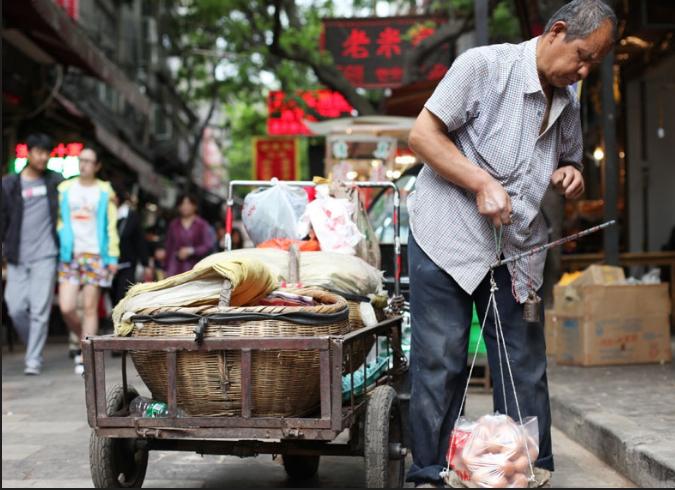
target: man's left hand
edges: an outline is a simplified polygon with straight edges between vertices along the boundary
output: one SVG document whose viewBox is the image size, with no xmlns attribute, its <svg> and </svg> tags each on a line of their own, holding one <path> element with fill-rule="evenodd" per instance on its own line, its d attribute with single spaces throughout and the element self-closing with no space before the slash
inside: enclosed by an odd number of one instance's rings
<svg viewBox="0 0 675 490">
<path fill-rule="evenodd" d="M 116 264 L 109 264 L 107 267 L 110 274 L 113 276 L 117 273 L 118 269 L 118 265 Z"/>
<path fill-rule="evenodd" d="M 551 176 L 551 183 L 555 189 L 559 194 L 563 195 L 568 199 L 578 199 L 583 193 L 585 189 L 584 180 L 580 171 L 574 167 L 569 165 L 558 168 Z"/>
</svg>

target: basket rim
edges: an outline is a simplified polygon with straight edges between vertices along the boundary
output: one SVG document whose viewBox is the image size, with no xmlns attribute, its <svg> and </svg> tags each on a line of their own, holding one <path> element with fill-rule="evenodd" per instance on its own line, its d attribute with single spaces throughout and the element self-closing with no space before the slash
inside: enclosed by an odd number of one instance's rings
<svg viewBox="0 0 675 490">
<path fill-rule="evenodd" d="M 268 313 L 295 312 L 321 312 L 340 311 L 345 306 L 347 306 L 347 300 L 341 296 L 318 288 L 296 288 L 292 289 L 286 288 L 277 288 L 280 290 L 314 297 L 312 298 L 327 302 L 318 305 L 310 306 L 281 306 L 259 305 L 248 305 L 219 307 L 215 304 L 198 306 L 176 306 L 148 307 L 138 311 L 136 314 L 143 314 L 142 312 L 150 310 L 155 311 L 159 310 L 168 312 L 185 311 L 193 312 L 198 311 L 203 314 L 238 312 L 264 312 Z"/>
</svg>

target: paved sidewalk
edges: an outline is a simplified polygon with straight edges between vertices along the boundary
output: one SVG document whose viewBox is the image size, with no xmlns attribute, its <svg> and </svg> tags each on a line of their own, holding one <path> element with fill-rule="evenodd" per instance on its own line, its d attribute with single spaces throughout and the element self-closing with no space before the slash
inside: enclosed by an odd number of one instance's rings
<svg viewBox="0 0 675 490">
<path fill-rule="evenodd" d="M 675 365 L 671 363 L 663 365 L 643 365 L 587 368 L 563 366 L 550 366 L 549 371 L 553 423 L 570 437 L 637 484 L 644 487 L 675 487 Z"/>
<path fill-rule="evenodd" d="M 83 379 L 73 374 L 73 364 L 67 357 L 67 344 L 50 344 L 46 348 L 46 369 L 40 377 L 23 376 L 23 354 L 18 350 L 12 353 L 3 352 L 2 375 L 2 487 L 73 487 L 80 488 L 91 487 L 88 447 L 90 430 L 86 422 Z M 197 487 L 219 488 L 240 487 L 290 487 L 297 484 L 288 480 L 282 466 L 269 456 L 243 459 L 230 456 L 200 456 L 193 453 L 151 452 L 144 488 L 174 488 Z M 559 431 L 554 429 L 553 440 L 557 470 L 552 479 L 555 487 L 633 487 L 631 483 Z M 362 458 L 326 457 L 321 460 L 318 477 L 305 483 L 309 487 L 364 487 L 364 470 Z M 483 394 L 470 394 L 467 409 L 469 415 L 478 416 L 491 410 L 491 397 Z M 119 359 L 107 358 L 108 368 L 106 374 L 109 385 L 121 382 Z M 135 373 L 130 376 L 130 383 L 138 388 L 142 385 Z"/>
</svg>

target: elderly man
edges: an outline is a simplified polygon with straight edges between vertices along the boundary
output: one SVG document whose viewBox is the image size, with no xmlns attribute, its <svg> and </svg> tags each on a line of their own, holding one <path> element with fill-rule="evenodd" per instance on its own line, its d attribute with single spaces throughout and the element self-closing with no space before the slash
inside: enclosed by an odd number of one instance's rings
<svg viewBox="0 0 675 490">
<path fill-rule="evenodd" d="M 615 37 L 616 16 L 602 0 L 572 0 L 552 16 L 543 35 L 517 45 L 493 45 L 472 49 L 458 57 L 425 105 L 410 134 L 409 145 L 425 163 L 410 201 L 412 235 L 409 240 L 412 340 L 410 421 L 412 437 L 413 463 L 407 478 L 419 486 L 439 486 L 451 432 L 459 414 L 467 377 L 467 347 L 473 302 L 482 320 L 491 291 L 489 268 L 498 253 L 508 257 L 545 243 L 548 234 L 539 207 L 549 183 L 569 200 L 579 198 L 584 190 L 582 171 L 582 139 L 578 103 L 571 85 L 587 77 L 593 66 L 610 50 Z M 539 427 L 539 457 L 534 465 L 550 472 L 553 468 L 543 324 L 524 321 L 523 303 L 540 289 L 545 258 L 543 254 L 495 269 L 496 298 L 522 416 L 537 416 Z M 517 417 L 516 404 L 507 369 L 504 365 L 506 397 L 504 401 L 501 376 L 494 376 L 494 410 Z M 495 326 L 489 315 L 485 333 L 491 373 L 500 373 Z"/>
</svg>

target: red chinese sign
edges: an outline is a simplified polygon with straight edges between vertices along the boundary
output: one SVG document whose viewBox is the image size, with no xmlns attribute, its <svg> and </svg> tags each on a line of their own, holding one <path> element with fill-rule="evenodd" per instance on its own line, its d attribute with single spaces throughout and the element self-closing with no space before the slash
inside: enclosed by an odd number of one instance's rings
<svg viewBox="0 0 675 490">
<path fill-rule="evenodd" d="M 290 97 L 282 91 L 270 91 L 268 99 L 268 114 L 267 129 L 269 135 L 307 135 L 311 134 L 302 119 L 313 121 L 330 118 L 347 117 L 352 115 L 353 108 L 340 93 L 328 90 L 299 91 L 297 97 L 301 99 L 307 107 L 306 111 L 300 104 L 299 101 Z"/>
<path fill-rule="evenodd" d="M 78 157 L 83 149 L 84 145 L 78 142 L 71 143 L 60 143 L 54 147 L 50 154 L 50 157 L 58 157 L 63 158 L 69 156 Z M 16 144 L 15 150 L 16 158 L 28 158 L 28 149 L 27 144 L 23 143 Z"/>
<path fill-rule="evenodd" d="M 388 17 L 384 18 L 341 19 L 327 19 L 323 20 L 322 48 L 330 52 L 338 69 L 342 72 L 346 79 L 355 86 L 369 88 L 388 88 L 401 86 L 404 76 L 404 57 L 406 52 L 412 49 L 435 32 L 447 20 L 440 18 L 416 17 Z M 424 60 L 424 77 L 429 80 L 438 80 L 443 76 L 451 61 L 451 53 L 449 44 L 444 44 Z"/>
<path fill-rule="evenodd" d="M 274 177 L 283 180 L 297 180 L 299 177 L 299 160 L 298 141 L 294 138 L 272 137 L 259 137 L 253 139 L 253 151 L 254 155 L 253 162 L 254 166 L 253 171 L 253 178 L 257 180 L 269 180 Z"/>
<path fill-rule="evenodd" d="M 65 9 L 68 15 L 75 20 L 79 20 L 79 0 L 56 0 L 56 3 Z"/>
</svg>

